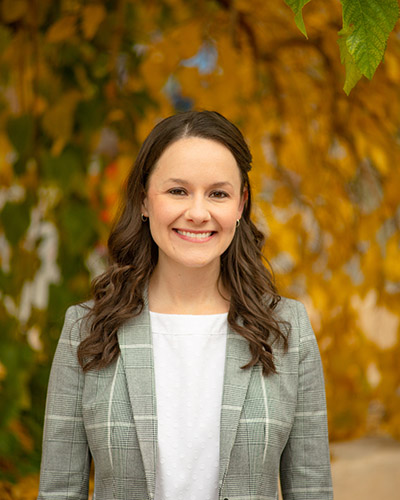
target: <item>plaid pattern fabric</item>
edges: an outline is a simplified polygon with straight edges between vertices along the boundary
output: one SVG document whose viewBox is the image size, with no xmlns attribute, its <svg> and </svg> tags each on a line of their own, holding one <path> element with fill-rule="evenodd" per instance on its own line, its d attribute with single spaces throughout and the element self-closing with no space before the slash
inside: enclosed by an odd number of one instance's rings
<svg viewBox="0 0 400 500">
<path fill-rule="evenodd" d="M 38 500 L 70 500 L 87 499 L 89 469 L 92 457 L 95 464 L 95 500 L 154 500 L 157 444 L 157 417 L 151 329 L 147 302 L 142 314 L 126 323 L 118 333 L 121 354 L 113 364 L 102 370 L 83 373 L 77 362 L 76 349 L 80 340 L 80 322 L 86 310 L 79 306 L 69 307 L 52 366 L 47 398 L 40 485 Z M 233 331 L 228 330 L 220 429 L 219 498 L 233 500 L 276 500 L 279 475 L 284 500 L 332 500 L 332 493 L 323 374 L 317 343 L 303 305 L 296 301 L 283 299 L 279 306 L 280 316 L 292 324 L 289 352 L 285 353 L 277 345 L 274 351 L 279 374 L 263 377 L 260 365 L 246 370 L 239 369 L 251 359 L 247 341 Z"/>
</svg>

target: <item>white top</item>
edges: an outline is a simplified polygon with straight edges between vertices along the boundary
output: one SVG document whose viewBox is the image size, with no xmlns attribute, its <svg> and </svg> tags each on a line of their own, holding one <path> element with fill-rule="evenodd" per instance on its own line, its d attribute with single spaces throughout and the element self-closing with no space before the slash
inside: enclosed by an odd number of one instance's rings
<svg viewBox="0 0 400 500">
<path fill-rule="evenodd" d="M 227 313 L 208 315 L 183 315 L 165 314 L 150 312 L 150 316 L 153 341 L 158 427 L 158 456 L 156 472 L 156 483 L 155 500 L 218 500 L 219 449 L 219 436 L 227 330 Z"/>
</svg>

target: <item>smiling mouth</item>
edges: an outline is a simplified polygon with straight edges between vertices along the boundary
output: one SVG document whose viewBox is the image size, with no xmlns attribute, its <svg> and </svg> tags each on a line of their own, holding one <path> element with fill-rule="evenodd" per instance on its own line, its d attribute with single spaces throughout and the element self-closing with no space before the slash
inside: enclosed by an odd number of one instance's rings
<svg viewBox="0 0 400 500">
<path fill-rule="evenodd" d="M 189 238 L 197 239 L 201 240 L 202 239 L 206 239 L 210 237 L 214 234 L 215 234 L 215 231 L 199 232 L 194 232 L 175 229 L 174 230 L 174 231 L 183 236 Z"/>
</svg>

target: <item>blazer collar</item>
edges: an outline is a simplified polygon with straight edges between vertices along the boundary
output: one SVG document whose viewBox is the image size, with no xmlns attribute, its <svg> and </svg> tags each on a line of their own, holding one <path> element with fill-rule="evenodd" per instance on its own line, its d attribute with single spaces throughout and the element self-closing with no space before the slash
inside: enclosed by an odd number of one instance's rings
<svg viewBox="0 0 400 500">
<path fill-rule="evenodd" d="M 153 348 L 147 290 L 144 294 L 144 307 L 140 315 L 129 320 L 118 332 L 118 338 L 122 362 L 126 373 L 128 390 L 133 412 L 134 419 L 146 477 L 147 487 L 150 499 L 154 499 L 157 456 L 157 414 Z M 221 488 L 229 463 L 229 459 L 236 435 L 240 417 L 251 374 L 252 368 L 243 371 L 240 367 L 248 363 L 251 357 L 247 341 L 228 326 L 223 391 L 220 424 L 220 453 L 219 484 Z"/>
</svg>

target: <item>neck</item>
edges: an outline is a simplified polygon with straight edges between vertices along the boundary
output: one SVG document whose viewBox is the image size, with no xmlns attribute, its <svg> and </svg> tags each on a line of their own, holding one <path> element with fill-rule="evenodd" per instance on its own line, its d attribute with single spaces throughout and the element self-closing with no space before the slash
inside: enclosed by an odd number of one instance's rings
<svg viewBox="0 0 400 500">
<path fill-rule="evenodd" d="M 221 282 L 218 287 L 219 266 L 219 262 L 217 266 L 211 266 L 208 268 L 184 268 L 172 265 L 164 266 L 158 264 L 152 274 L 150 279 L 148 292 L 149 304 L 149 309 L 154 312 L 174 314 L 215 314 L 229 311 L 229 295 L 223 288 Z"/>
</svg>

